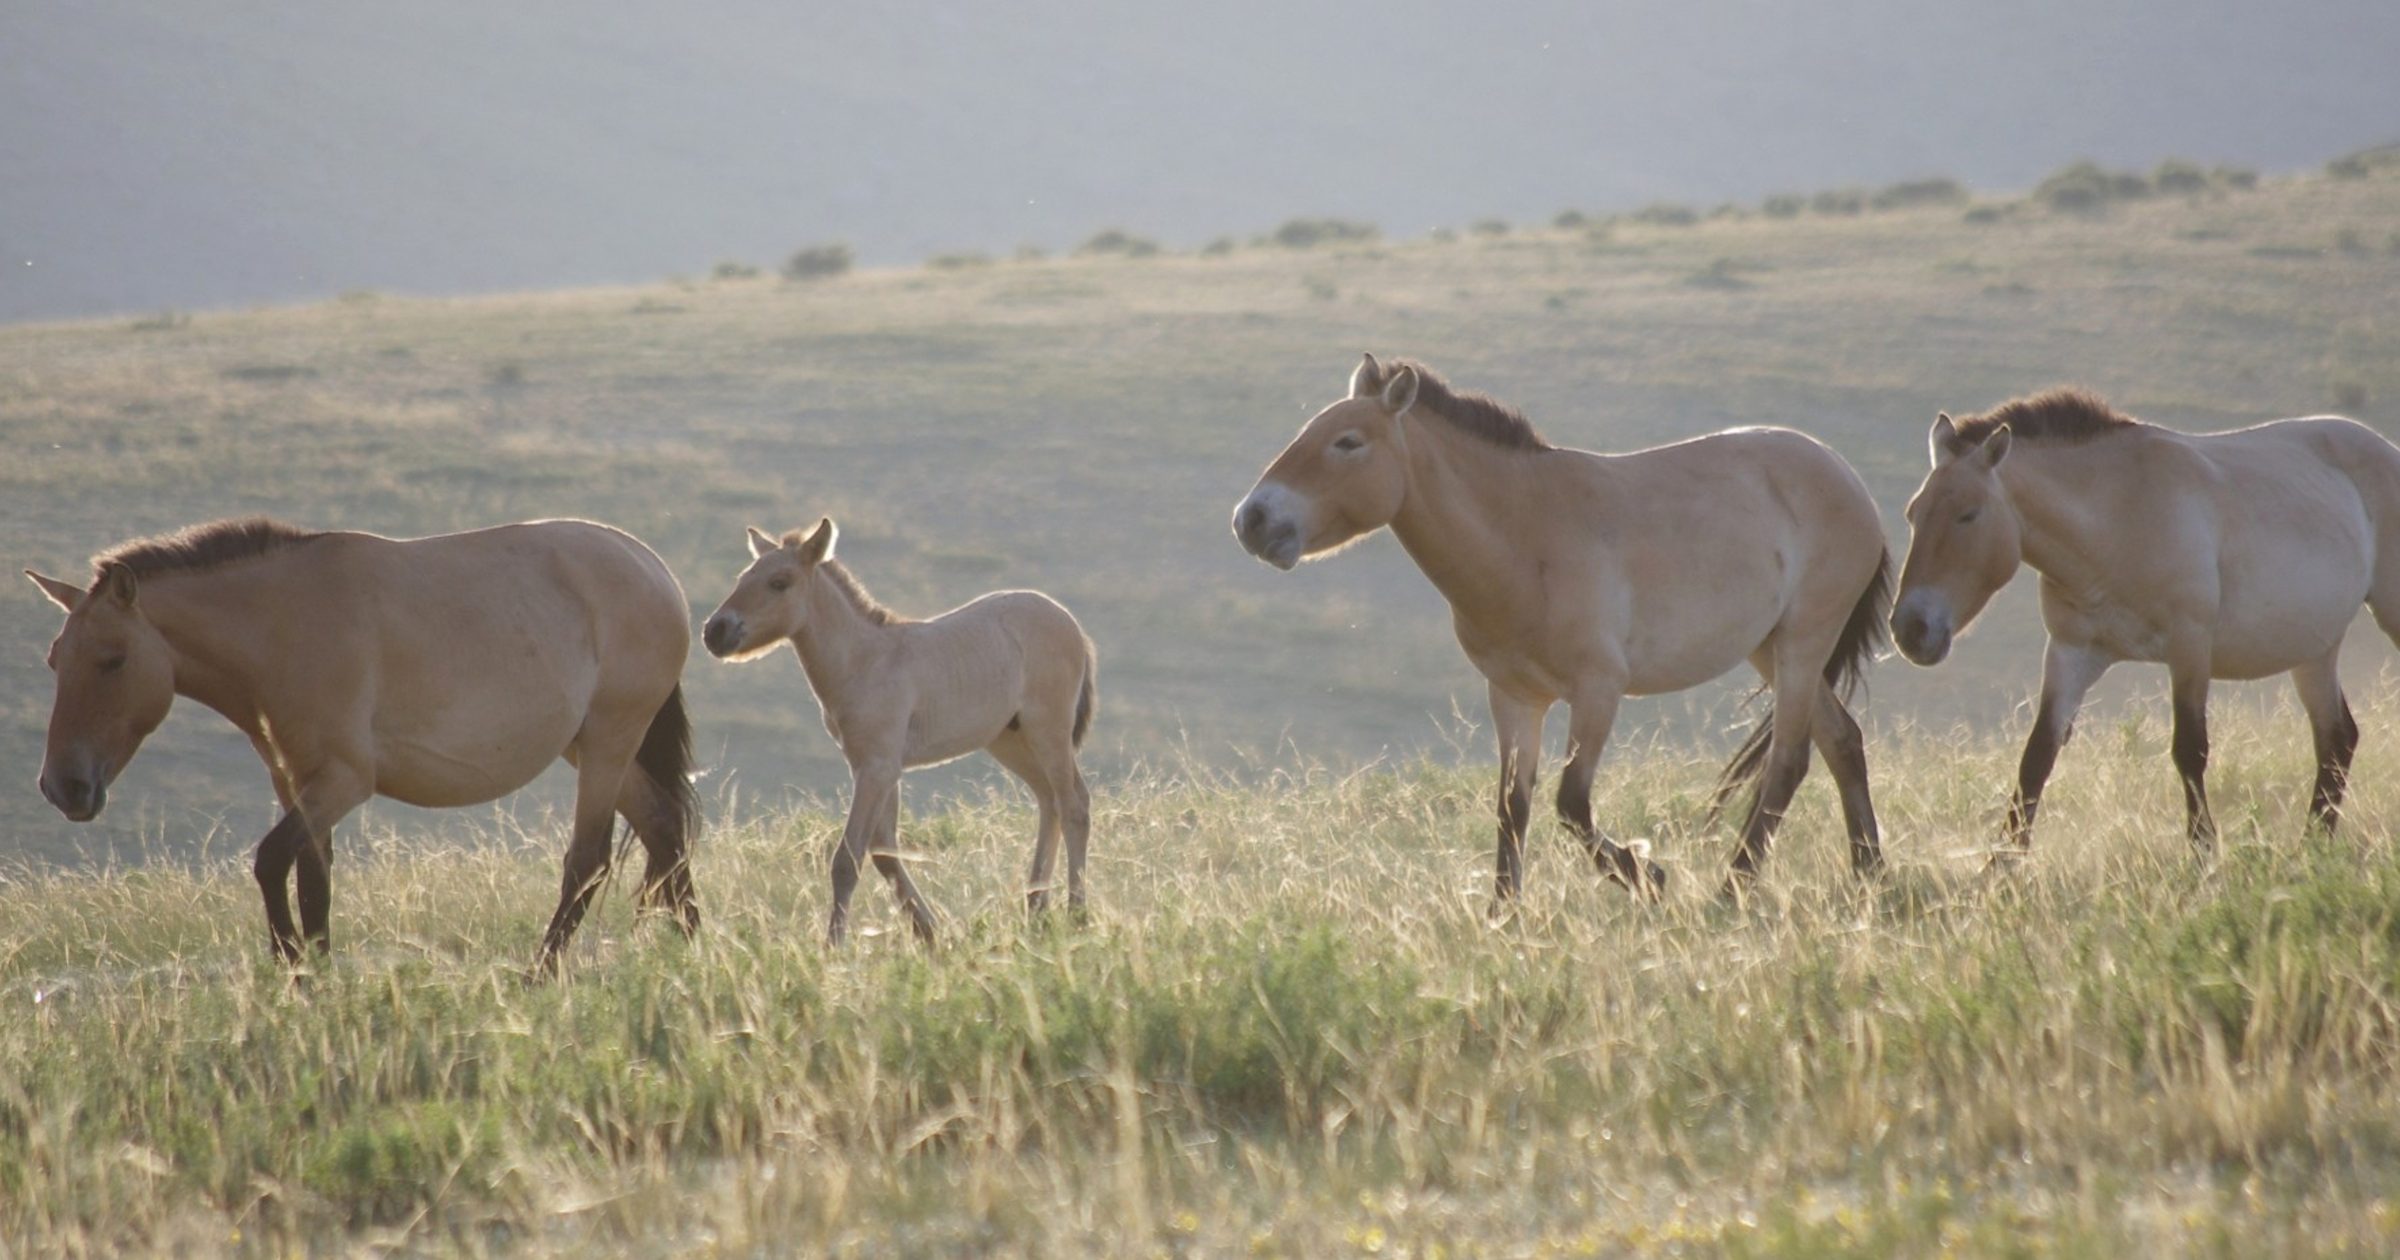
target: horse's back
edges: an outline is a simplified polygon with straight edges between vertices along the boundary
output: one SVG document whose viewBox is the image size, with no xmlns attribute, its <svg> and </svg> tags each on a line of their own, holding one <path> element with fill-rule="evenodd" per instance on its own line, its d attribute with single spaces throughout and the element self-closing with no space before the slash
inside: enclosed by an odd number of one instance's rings
<svg viewBox="0 0 2400 1260">
<path fill-rule="evenodd" d="M 616 529 L 583 521 L 541 521 L 405 541 L 351 533 L 327 534 L 297 577 L 307 584 L 332 641 L 325 649 L 353 662 L 378 742 L 378 791 L 422 805 L 468 803 L 512 790 L 560 755 L 596 711 L 638 711 L 643 722 L 676 685 L 690 643 L 686 605 L 671 574 L 647 547 Z"/>
</svg>

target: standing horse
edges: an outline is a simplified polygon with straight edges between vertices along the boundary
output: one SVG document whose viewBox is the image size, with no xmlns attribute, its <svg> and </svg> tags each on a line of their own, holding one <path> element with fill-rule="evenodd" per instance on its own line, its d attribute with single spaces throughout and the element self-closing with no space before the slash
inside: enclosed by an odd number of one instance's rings
<svg viewBox="0 0 2400 1260">
<path fill-rule="evenodd" d="M 1656 894 L 1663 874 L 1594 829 L 1589 786 L 1622 697 L 1689 689 L 1748 659 L 1773 695 L 1771 715 L 1727 772 L 1726 789 L 1748 775 L 1760 778 L 1726 890 L 1736 894 L 1753 876 L 1817 745 L 1839 786 L 1854 868 L 1863 874 L 1881 862 L 1861 733 L 1842 701 L 1876 646 L 1885 607 L 1888 561 L 1876 508 L 1856 473 L 1826 446 L 1790 429 L 1741 429 L 1620 456 L 1553 447 L 1522 415 L 1484 396 L 1454 394 L 1440 377 L 1412 361 L 1380 366 L 1370 354 L 1353 373 L 1348 396 L 1313 417 L 1233 512 L 1233 531 L 1248 552 L 1284 570 L 1387 526 L 1452 607 L 1457 640 L 1487 682 L 1501 761 L 1496 899 L 1517 894 L 1544 715 L 1558 700 L 1570 705 L 1570 747 L 1557 798 L 1558 814 L 1604 873 Z"/>
<path fill-rule="evenodd" d="M 2207 696 L 2211 679 L 2255 679 L 2289 671 L 2313 730 L 2317 768 L 2311 819 L 2335 826 L 2358 733 L 2335 671 L 2343 636 L 2363 600 L 2384 632 L 2400 643 L 2400 449 L 2361 424 L 2334 416 L 2284 420 L 2226 433 L 2190 435 L 2133 420 L 2083 390 L 2059 388 L 1957 422 L 1942 413 L 1929 434 L 1931 469 L 1907 509 L 1912 535 L 1891 622 L 1896 644 L 1914 663 L 1933 666 L 2022 562 L 2040 573 L 2040 609 L 2048 635 L 2039 701 L 2005 828 L 2014 852 L 2028 847 L 2039 798 L 2083 697 L 2113 663 L 2129 660 L 2167 664 L 2172 698 L 2172 756 L 2184 789 L 2189 839 L 2205 853 L 2216 835 L 2204 791 Z"/>
<path fill-rule="evenodd" d="M 753 528 L 747 532 L 753 560 L 704 626 L 704 643 L 721 660 L 751 661 L 789 640 L 853 777 L 853 798 L 842 838 L 831 858 L 830 944 L 844 939 L 851 897 L 866 857 L 891 882 L 921 940 L 933 940 L 936 917 L 897 853 L 899 786 L 903 771 L 985 750 L 1033 790 L 1040 816 L 1026 902 L 1033 913 L 1046 908 L 1059 841 L 1065 839 L 1069 903 L 1081 909 L 1091 800 L 1075 758 L 1097 704 L 1095 649 L 1070 612 L 1045 594 L 1019 590 L 987 594 L 927 621 L 903 618 L 880 605 L 833 555 L 838 528 L 824 517 L 812 532 L 790 531 L 778 541 Z"/>
<path fill-rule="evenodd" d="M 699 817 L 689 777 L 690 733 L 678 683 L 689 640 L 687 603 L 667 567 L 635 538 L 584 520 L 539 521 L 403 542 L 356 532 L 315 532 L 249 517 L 124 544 L 97 557 L 89 590 L 27 572 L 68 616 L 48 656 L 58 680 L 39 788 L 66 818 L 85 822 L 102 811 L 108 787 L 181 694 L 221 714 L 242 731 L 267 767 L 283 816 L 258 844 L 255 868 L 276 953 L 295 964 L 306 941 L 327 952 L 332 830 L 372 795 L 430 807 L 482 804 L 519 788 L 561 756 L 578 769 L 573 826 L 559 902 L 540 947 L 539 966 L 551 971 L 608 866 L 615 816 L 625 816 L 649 854 L 640 900 L 672 909 L 687 936 L 698 925 L 686 855 Z M 285 889 L 296 867 L 300 923 L 296 929 Z"/>
</svg>

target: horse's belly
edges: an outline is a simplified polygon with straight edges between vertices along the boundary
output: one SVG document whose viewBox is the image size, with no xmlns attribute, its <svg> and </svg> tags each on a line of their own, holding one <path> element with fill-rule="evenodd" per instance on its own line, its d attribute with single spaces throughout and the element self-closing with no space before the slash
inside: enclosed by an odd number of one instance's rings
<svg viewBox="0 0 2400 1260">
<path fill-rule="evenodd" d="M 575 724 L 563 717 L 554 721 L 517 721 L 431 739 L 386 736 L 378 741 L 377 794 L 420 807 L 450 807 L 485 803 L 522 788 L 562 755 L 575 732 Z"/>
</svg>

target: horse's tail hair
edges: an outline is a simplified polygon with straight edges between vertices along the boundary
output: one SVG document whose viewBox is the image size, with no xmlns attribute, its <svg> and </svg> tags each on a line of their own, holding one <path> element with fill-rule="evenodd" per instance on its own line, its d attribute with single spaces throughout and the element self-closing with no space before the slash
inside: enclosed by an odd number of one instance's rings
<svg viewBox="0 0 2400 1260">
<path fill-rule="evenodd" d="M 1097 680 L 1097 649 L 1086 636 L 1084 640 L 1084 670 L 1071 731 L 1071 744 L 1079 750 L 1090 727 L 1098 706 Z"/>
<path fill-rule="evenodd" d="M 653 716 L 635 758 L 635 763 L 671 805 L 686 851 L 700 829 L 701 811 L 698 794 L 692 777 L 693 745 L 692 727 L 679 683 Z"/>
<path fill-rule="evenodd" d="M 1891 599 L 1891 558 L 1887 548 L 1881 555 L 1873 577 L 1853 607 L 1824 670 L 1823 678 L 1841 700 L 1849 701 L 1863 681 L 1864 670 L 1886 643 Z M 1763 771 L 1774 723 L 1774 707 L 1770 698 L 1764 716 L 1719 775 L 1707 816 L 1712 825 L 1727 803 L 1746 785 L 1756 780 Z M 1763 684 L 1756 694 L 1767 694 Z"/>
</svg>

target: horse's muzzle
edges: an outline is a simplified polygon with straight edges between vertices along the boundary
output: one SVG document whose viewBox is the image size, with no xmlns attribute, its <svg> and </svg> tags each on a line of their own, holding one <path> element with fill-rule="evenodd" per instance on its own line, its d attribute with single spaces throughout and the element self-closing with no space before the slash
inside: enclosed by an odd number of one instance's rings
<svg viewBox="0 0 2400 1260">
<path fill-rule="evenodd" d="M 1936 665 L 1946 658 L 1952 642 L 1952 634 L 1947 624 L 1938 623 L 1917 608 L 1904 603 L 1894 609 L 1890 622 L 1894 644 L 1906 659 L 1920 666 Z"/>
<path fill-rule="evenodd" d="M 1233 530 L 1239 542 L 1248 553 L 1287 572 L 1297 564 L 1301 547 L 1297 528 L 1290 521 L 1275 521 L 1254 496 L 1237 507 L 1233 521 Z"/>
<path fill-rule="evenodd" d="M 43 797 L 70 821 L 79 822 L 89 821 L 100 813 L 106 803 L 106 784 L 94 779 L 71 777 L 56 779 L 44 774 L 38 783 Z"/>
<path fill-rule="evenodd" d="M 711 654 L 721 659 L 732 656 L 739 650 L 742 638 L 742 629 L 739 619 L 720 613 L 708 621 L 703 628 L 703 642 Z"/>
</svg>

